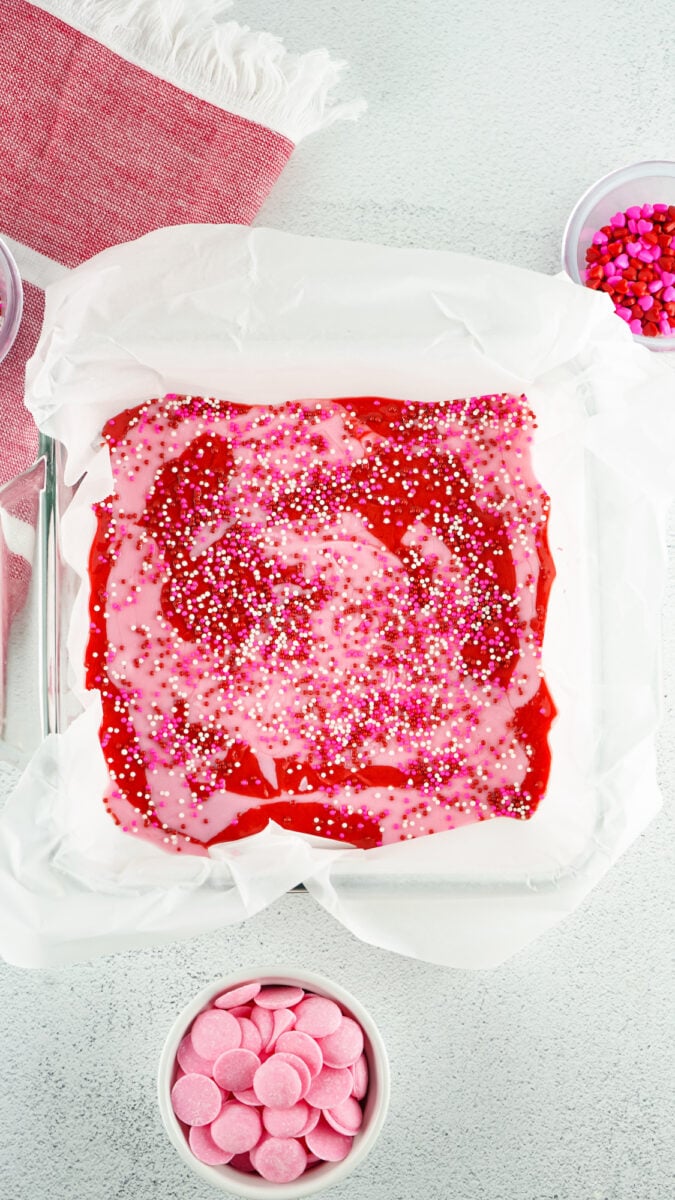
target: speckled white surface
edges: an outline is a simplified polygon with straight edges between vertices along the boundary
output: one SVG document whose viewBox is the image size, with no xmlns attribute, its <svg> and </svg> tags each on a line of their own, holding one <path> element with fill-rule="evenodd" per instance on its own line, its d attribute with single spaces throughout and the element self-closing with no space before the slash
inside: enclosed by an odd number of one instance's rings
<svg viewBox="0 0 675 1200">
<path fill-rule="evenodd" d="M 574 917 L 496 972 L 471 975 L 419 965 L 357 943 L 305 896 L 291 895 L 241 929 L 56 972 L 24 972 L 0 965 L 0 1195 L 3 1200 L 207 1200 L 213 1193 L 182 1165 L 163 1136 L 154 1099 L 154 1074 L 161 1043 L 178 1007 L 213 976 L 262 958 L 309 964 L 358 994 L 380 1024 L 393 1061 L 391 1116 L 375 1152 L 352 1179 L 328 1195 L 344 1200 L 670 1200 L 675 1174 L 675 886 L 673 881 L 675 741 L 675 570 L 664 609 L 666 718 L 659 744 L 666 809 Z M 560 232 L 576 196 L 599 174 L 636 158 L 675 157 L 671 2 L 643 1 L 426 0 L 412 5 L 400 0 L 293 0 L 250 0 L 234 10 L 241 21 L 274 29 L 295 49 L 325 44 L 352 64 L 350 87 L 366 94 L 371 108 L 360 124 L 339 126 L 307 142 L 296 155 L 263 212 L 263 222 L 299 232 L 459 249 L 547 271 L 557 270 Z"/>
</svg>

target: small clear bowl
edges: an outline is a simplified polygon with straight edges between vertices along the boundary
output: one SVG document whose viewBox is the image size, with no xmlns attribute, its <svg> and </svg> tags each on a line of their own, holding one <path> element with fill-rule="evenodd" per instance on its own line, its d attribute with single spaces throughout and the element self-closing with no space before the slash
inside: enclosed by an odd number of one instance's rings
<svg viewBox="0 0 675 1200">
<path fill-rule="evenodd" d="M 630 165 L 614 171 L 594 183 L 577 203 L 568 220 L 563 234 L 562 253 L 562 267 L 574 282 L 583 284 L 586 265 L 585 256 L 595 232 L 610 221 L 611 216 L 634 205 L 661 203 L 675 205 L 675 161 L 647 161 Z M 654 351 L 675 350 L 675 334 L 650 337 L 634 334 L 634 341 Z"/>
<path fill-rule="evenodd" d="M 16 263 L 4 241 L 0 240 L 0 301 L 1 305 L 0 326 L 0 362 L 5 358 L 12 346 L 16 337 L 21 320 L 23 305 L 23 291 L 21 279 Z"/>
<path fill-rule="evenodd" d="M 285 967 L 275 968 L 264 967 L 239 971 L 218 980 L 201 991 L 179 1014 L 169 1032 L 160 1057 L 157 1082 L 160 1113 L 168 1136 L 184 1162 L 205 1181 L 226 1194 L 250 1200 L 302 1200 L 342 1181 L 364 1160 L 377 1140 L 386 1118 L 390 1096 L 390 1076 L 388 1058 L 382 1037 L 370 1014 L 354 996 L 337 984 L 312 972 Z M 223 992 L 254 980 L 266 984 L 298 986 L 334 1000 L 361 1025 L 365 1035 L 364 1052 L 368 1063 L 369 1081 L 363 1123 L 346 1158 L 339 1162 L 319 1164 L 290 1184 L 275 1184 L 255 1175 L 241 1173 L 227 1166 L 211 1166 L 203 1163 L 193 1155 L 171 1104 L 171 1088 L 174 1080 L 177 1050 L 182 1039 L 195 1017 Z"/>
</svg>

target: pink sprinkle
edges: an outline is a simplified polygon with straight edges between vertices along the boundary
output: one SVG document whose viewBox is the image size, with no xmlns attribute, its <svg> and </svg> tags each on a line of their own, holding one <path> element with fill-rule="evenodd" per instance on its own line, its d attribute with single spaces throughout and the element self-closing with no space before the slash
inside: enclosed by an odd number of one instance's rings
<svg viewBox="0 0 675 1200">
<path fill-rule="evenodd" d="M 642 310 L 646 312 L 650 310 L 654 303 L 654 298 L 650 295 L 646 295 L 639 298 L 638 303 Z"/>
<path fill-rule="evenodd" d="M 628 321 L 632 320 L 632 310 L 627 308 L 623 306 L 617 306 L 615 310 L 616 312 L 623 320 Z"/>
<path fill-rule="evenodd" d="M 675 288 L 669 284 L 663 291 L 661 295 L 661 299 L 665 302 L 670 302 L 675 300 Z"/>
<path fill-rule="evenodd" d="M 642 215 L 645 217 L 651 217 L 655 211 L 654 206 L 646 202 L 642 207 Z"/>
<path fill-rule="evenodd" d="M 675 284 L 675 274 L 663 270 L 661 277 L 662 282 L 666 286 L 670 286 Z"/>
<path fill-rule="evenodd" d="M 632 257 L 636 257 L 642 249 L 642 242 L 626 242 L 626 250 L 628 254 Z"/>
<path fill-rule="evenodd" d="M 642 250 L 638 253 L 637 258 L 641 261 L 647 263 L 651 263 L 653 260 L 653 256 L 651 251 L 646 250 Z"/>
<path fill-rule="evenodd" d="M 626 215 L 630 218 L 638 220 L 642 215 L 642 211 L 640 207 L 635 205 L 626 209 Z"/>
<path fill-rule="evenodd" d="M 629 258 L 627 254 L 621 253 L 616 257 L 614 261 L 616 266 L 625 269 L 629 267 Z"/>
<path fill-rule="evenodd" d="M 648 291 L 653 294 L 659 291 L 664 285 L 664 281 L 661 279 L 656 279 L 648 284 Z"/>
<path fill-rule="evenodd" d="M 652 222 L 644 219 L 639 219 L 637 223 L 637 229 L 640 234 L 651 232 L 653 228 Z"/>
<path fill-rule="evenodd" d="M 668 207 L 666 204 L 658 203 L 653 205 L 654 212 L 662 213 L 668 211 Z"/>
<path fill-rule="evenodd" d="M 631 218 L 628 222 L 628 228 L 630 232 L 634 234 L 637 233 L 637 221 Z"/>
<path fill-rule="evenodd" d="M 625 226 L 625 218 L 623 212 L 619 212 L 610 218 L 610 224 L 614 227 L 619 228 Z"/>
<path fill-rule="evenodd" d="M 629 327 L 634 334 L 642 334 L 642 324 L 640 320 L 636 318 L 630 321 Z"/>
<path fill-rule="evenodd" d="M 602 245 L 608 242 L 608 235 L 599 230 L 594 234 L 593 239 L 593 244 L 598 245 Z"/>
</svg>

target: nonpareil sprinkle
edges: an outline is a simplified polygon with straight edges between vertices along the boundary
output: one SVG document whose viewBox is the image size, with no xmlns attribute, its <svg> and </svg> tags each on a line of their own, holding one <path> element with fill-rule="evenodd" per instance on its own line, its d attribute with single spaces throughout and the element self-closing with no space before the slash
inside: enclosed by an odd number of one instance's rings
<svg viewBox="0 0 675 1200">
<path fill-rule="evenodd" d="M 609 223 L 595 232 L 586 254 L 585 285 L 590 288 L 606 292 L 611 298 L 617 313 L 629 326 L 632 333 L 648 337 L 671 336 L 675 330 L 675 206 L 661 203 L 632 206 L 612 216 Z"/>
</svg>

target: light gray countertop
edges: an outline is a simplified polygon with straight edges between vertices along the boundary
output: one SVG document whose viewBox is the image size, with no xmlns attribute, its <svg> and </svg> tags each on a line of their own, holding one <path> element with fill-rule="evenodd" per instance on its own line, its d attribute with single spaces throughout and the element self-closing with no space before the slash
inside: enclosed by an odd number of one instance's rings
<svg viewBox="0 0 675 1200">
<path fill-rule="evenodd" d="M 155 1070 L 160 1047 L 177 1009 L 214 976 L 262 959 L 304 964 L 341 982 L 360 997 L 380 1025 L 391 1056 L 393 1087 L 390 1117 L 374 1153 L 346 1183 L 328 1194 L 339 1200 L 668 1200 L 675 1188 L 675 886 L 673 880 L 675 765 L 675 572 L 671 571 L 665 607 L 665 719 L 659 743 L 665 809 L 574 916 L 495 972 L 470 974 L 428 966 L 362 945 L 305 895 L 291 894 L 244 926 L 179 944 L 138 951 L 59 971 L 28 972 L 0 965 L 0 1063 L 0 1196 L 5 1200 L 207 1200 L 213 1193 L 181 1163 L 164 1136 L 155 1102 Z M 366 94 L 370 109 L 358 124 L 340 124 L 301 145 L 264 209 L 259 222 L 298 232 L 459 250 L 550 272 L 558 270 L 560 236 L 568 212 L 585 187 L 608 170 L 636 159 L 674 157 L 672 6 L 667 0 L 634 3 L 430 0 L 416 4 L 395 0 L 294 0 L 246 0 L 233 13 L 252 27 L 272 28 L 295 50 L 325 45 L 352 64 L 348 88 Z"/>
</svg>

